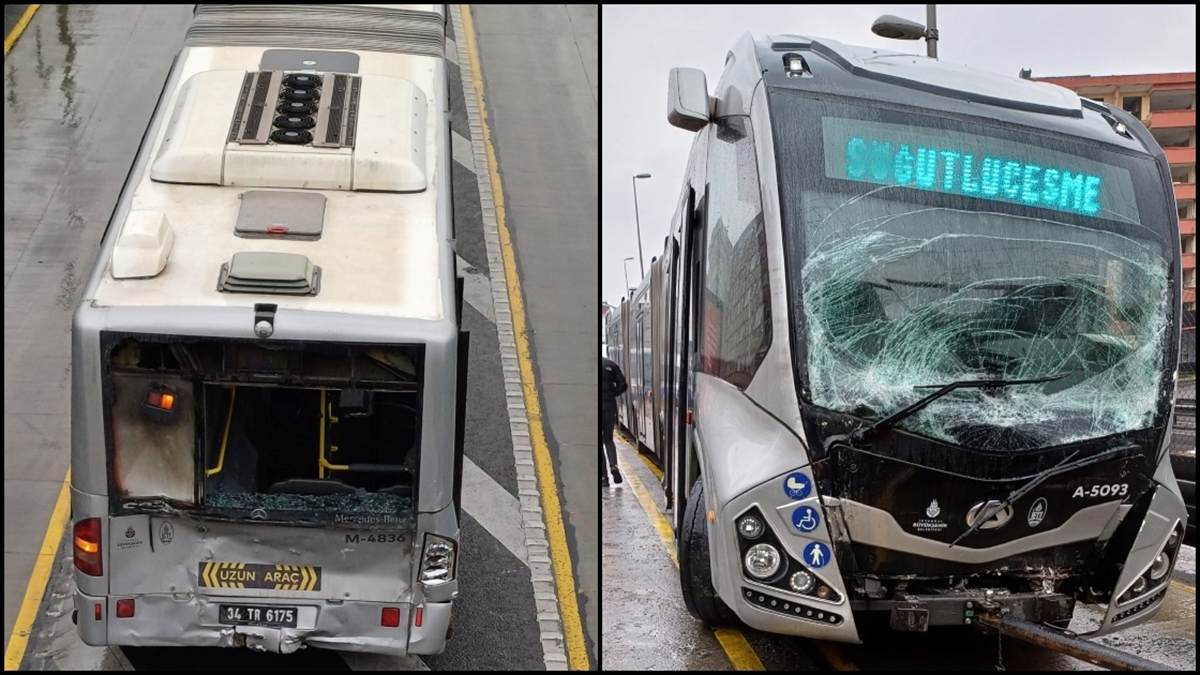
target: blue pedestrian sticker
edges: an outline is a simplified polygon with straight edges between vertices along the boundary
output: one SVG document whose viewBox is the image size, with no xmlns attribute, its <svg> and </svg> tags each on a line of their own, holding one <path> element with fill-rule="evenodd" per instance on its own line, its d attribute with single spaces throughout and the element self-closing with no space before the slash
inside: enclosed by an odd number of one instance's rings
<svg viewBox="0 0 1200 675">
<path fill-rule="evenodd" d="M 811 506 L 801 506 L 794 510 L 792 516 L 792 522 L 795 528 L 803 533 L 811 533 L 818 527 L 820 518 L 816 509 Z"/>
<path fill-rule="evenodd" d="M 811 481 L 803 472 L 794 472 L 786 477 L 784 483 L 784 490 L 786 495 L 793 500 L 798 500 L 806 498 L 811 493 Z"/>
<path fill-rule="evenodd" d="M 830 556 L 830 549 L 824 543 L 814 541 L 807 545 L 803 552 L 803 556 L 805 564 L 814 568 L 819 568 L 824 566 L 829 562 Z"/>
</svg>

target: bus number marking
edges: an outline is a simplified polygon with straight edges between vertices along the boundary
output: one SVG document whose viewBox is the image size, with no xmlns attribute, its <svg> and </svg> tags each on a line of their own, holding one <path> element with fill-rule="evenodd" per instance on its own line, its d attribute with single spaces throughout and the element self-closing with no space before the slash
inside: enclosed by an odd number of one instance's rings
<svg viewBox="0 0 1200 675">
<path fill-rule="evenodd" d="M 403 534 L 387 533 L 373 534 L 368 535 L 350 534 L 345 535 L 347 544 L 362 543 L 401 543 L 405 541 L 405 537 Z"/>
<path fill-rule="evenodd" d="M 1128 492 L 1128 484 L 1116 484 L 1094 485 L 1086 489 L 1081 486 L 1077 487 L 1072 495 L 1072 498 L 1091 497 L 1125 496 Z"/>
</svg>

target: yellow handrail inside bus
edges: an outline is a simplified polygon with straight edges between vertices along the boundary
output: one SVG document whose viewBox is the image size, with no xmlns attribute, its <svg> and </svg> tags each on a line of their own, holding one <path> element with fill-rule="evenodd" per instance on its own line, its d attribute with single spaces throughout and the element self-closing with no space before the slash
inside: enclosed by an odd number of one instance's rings
<svg viewBox="0 0 1200 675">
<path fill-rule="evenodd" d="M 236 386 L 230 388 L 231 392 L 231 397 L 228 414 L 219 454 L 218 465 L 213 469 L 206 469 L 206 477 L 210 477 L 217 474 L 223 469 L 223 465 L 232 418 L 236 393 Z"/>
<path fill-rule="evenodd" d="M 336 465 L 329 462 L 325 457 L 325 415 L 328 414 L 332 424 L 338 420 L 333 415 L 331 402 L 327 410 L 326 395 L 326 391 L 323 387 L 320 391 L 320 411 L 319 418 L 320 422 L 319 439 L 318 468 L 319 478 L 325 478 L 325 470 L 349 470 L 349 465 Z M 331 447 L 330 451 L 336 451 L 336 447 Z"/>
</svg>

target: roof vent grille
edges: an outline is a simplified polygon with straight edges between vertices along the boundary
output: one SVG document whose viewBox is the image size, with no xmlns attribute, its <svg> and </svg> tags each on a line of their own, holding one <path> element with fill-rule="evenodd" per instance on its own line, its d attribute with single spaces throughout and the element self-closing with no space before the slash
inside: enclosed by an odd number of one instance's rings
<svg viewBox="0 0 1200 675">
<path fill-rule="evenodd" d="M 228 141 L 242 145 L 263 145 L 271 143 L 329 148 L 353 147 L 361 81 L 360 77 L 340 74 L 323 76 L 307 72 L 260 71 L 246 74 L 236 107 Z M 292 133 L 311 129 L 311 133 Z M 270 115 L 272 109 L 279 115 Z"/>
<path fill-rule="evenodd" d="M 273 252 L 241 252 L 233 255 L 231 261 L 222 265 L 218 286 L 220 292 L 293 295 L 318 295 L 321 270 L 304 255 Z"/>
<path fill-rule="evenodd" d="M 313 139 L 312 134 L 306 131 L 290 129 L 277 129 L 270 134 L 270 139 L 276 143 L 289 144 L 297 144 L 297 145 L 310 143 Z"/>
</svg>

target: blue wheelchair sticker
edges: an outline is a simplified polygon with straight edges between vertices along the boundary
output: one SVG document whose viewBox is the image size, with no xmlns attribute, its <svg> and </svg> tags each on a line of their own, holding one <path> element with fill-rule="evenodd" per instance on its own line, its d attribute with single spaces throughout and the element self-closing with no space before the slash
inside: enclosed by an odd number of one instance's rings
<svg viewBox="0 0 1200 675">
<path fill-rule="evenodd" d="M 785 478 L 784 485 L 784 491 L 788 498 L 794 500 L 798 500 L 806 498 L 811 492 L 812 485 L 810 480 L 803 472 L 795 472 L 790 474 Z"/>
<path fill-rule="evenodd" d="M 794 510 L 792 516 L 792 522 L 795 528 L 802 533 L 811 533 L 819 526 L 820 518 L 817 509 L 812 506 L 801 506 Z"/>
<path fill-rule="evenodd" d="M 804 563 L 810 567 L 817 568 L 823 567 L 830 561 L 830 549 L 824 543 L 814 541 L 807 545 L 803 552 Z"/>
</svg>

